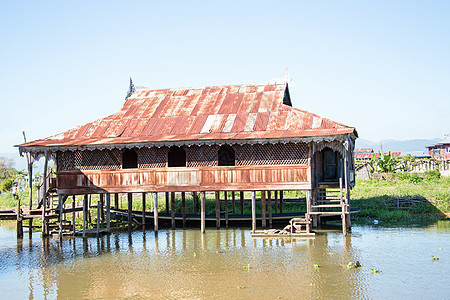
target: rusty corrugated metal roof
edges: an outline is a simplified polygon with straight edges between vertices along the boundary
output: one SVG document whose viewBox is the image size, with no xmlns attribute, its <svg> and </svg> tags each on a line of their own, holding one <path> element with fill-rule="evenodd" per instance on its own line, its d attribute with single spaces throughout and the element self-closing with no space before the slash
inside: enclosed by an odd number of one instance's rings
<svg viewBox="0 0 450 300">
<path fill-rule="evenodd" d="M 287 83 L 282 84 L 248 85 L 221 86 L 198 88 L 164 89 L 157 90 L 143 89 L 138 90 L 128 97 L 119 112 L 53 136 L 20 145 L 20 147 L 75 146 L 155 142 L 231 140 L 293 138 L 338 135 L 356 132 L 353 128 L 283 104 L 283 99 L 288 92 Z"/>
</svg>

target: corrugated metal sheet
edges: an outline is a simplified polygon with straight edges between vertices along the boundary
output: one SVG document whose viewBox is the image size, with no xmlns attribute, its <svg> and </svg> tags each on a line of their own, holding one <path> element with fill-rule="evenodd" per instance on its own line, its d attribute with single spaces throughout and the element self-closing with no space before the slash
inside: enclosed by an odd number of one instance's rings
<svg viewBox="0 0 450 300">
<path fill-rule="evenodd" d="M 233 140 L 308 137 L 345 134 L 355 132 L 353 128 L 283 104 L 283 99 L 287 90 L 287 84 L 269 84 L 267 85 L 243 85 L 180 89 L 169 89 L 157 90 L 141 89 L 134 92 L 125 102 L 120 111 L 112 115 L 75 128 L 58 135 L 20 145 L 24 147 L 57 146 L 77 146 L 81 145 L 127 143 L 154 142 L 193 140 Z"/>
</svg>

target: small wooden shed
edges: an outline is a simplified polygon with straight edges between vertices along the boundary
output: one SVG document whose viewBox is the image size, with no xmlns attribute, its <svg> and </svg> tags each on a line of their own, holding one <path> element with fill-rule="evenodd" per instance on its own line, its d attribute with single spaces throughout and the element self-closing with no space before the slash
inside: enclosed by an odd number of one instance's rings
<svg viewBox="0 0 450 300">
<path fill-rule="evenodd" d="M 149 192 L 201 192 L 203 196 L 205 191 L 268 191 L 307 190 L 307 214 L 317 221 L 321 215 L 342 215 L 344 228 L 349 227 L 349 192 L 354 184 L 354 144 L 358 132 L 353 128 L 293 107 L 287 83 L 270 83 L 258 85 L 240 85 L 168 89 L 135 89 L 132 85 L 122 108 L 116 113 L 50 137 L 18 145 L 20 153 L 29 153 L 37 159 L 41 157 L 54 158 L 57 168 L 56 190 L 63 202 L 68 195 Z M 329 197 L 330 188 L 339 194 L 337 198 Z"/>
</svg>

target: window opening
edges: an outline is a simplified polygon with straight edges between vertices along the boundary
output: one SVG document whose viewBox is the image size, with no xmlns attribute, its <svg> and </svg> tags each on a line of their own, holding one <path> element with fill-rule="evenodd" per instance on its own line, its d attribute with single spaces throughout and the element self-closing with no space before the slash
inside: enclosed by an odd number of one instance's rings
<svg viewBox="0 0 450 300">
<path fill-rule="evenodd" d="M 186 167 L 186 151 L 181 147 L 174 146 L 169 149 L 168 156 L 168 167 Z"/>
<path fill-rule="evenodd" d="M 122 155 L 122 169 L 138 168 L 138 157 L 137 152 L 133 149 L 125 149 Z"/>
<path fill-rule="evenodd" d="M 235 166 L 235 152 L 233 148 L 231 146 L 227 145 L 223 145 L 219 148 L 218 153 L 218 165 L 221 166 Z"/>
<path fill-rule="evenodd" d="M 338 160 L 337 153 L 330 149 L 328 148 L 323 150 L 324 172 L 324 181 L 334 181 L 338 179 Z"/>
</svg>

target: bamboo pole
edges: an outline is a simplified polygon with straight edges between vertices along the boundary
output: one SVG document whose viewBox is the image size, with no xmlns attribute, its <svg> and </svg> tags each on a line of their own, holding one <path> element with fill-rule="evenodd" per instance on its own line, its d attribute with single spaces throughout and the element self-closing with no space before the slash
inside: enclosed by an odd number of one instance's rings
<svg viewBox="0 0 450 300">
<path fill-rule="evenodd" d="M 205 222 L 206 218 L 205 213 L 205 193 L 203 190 L 201 193 L 201 232 L 204 233 L 205 233 Z"/>
<path fill-rule="evenodd" d="M 158 196 L 157 192 L 153 192 L 152 195 L 153 193 L 154 211 L 153 209 L 154 219 L 154 231 L 157 232 L 158 232 Z"/>
<path fill-rule="evenodd" d="M 252 191 L 252 224 L 252 233 L 255 233 L 256 229 L 256 191 Z"/>
</svg>

